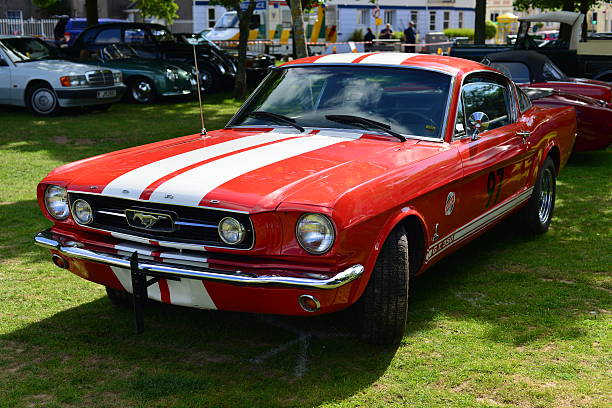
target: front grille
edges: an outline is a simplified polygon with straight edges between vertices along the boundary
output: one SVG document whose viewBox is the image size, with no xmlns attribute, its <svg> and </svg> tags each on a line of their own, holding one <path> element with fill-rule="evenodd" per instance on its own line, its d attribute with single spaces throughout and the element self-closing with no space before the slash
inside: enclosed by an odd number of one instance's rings
<svg viewBox="0 0 612 408">
<path fill-rule="evenodd" d="M 78 199 L 83 199 L 89 203 L 94 213 L 94 221 L 88 227 L 132 235 L 159 241 L 169 241 L 181 243 L 230 248 L 247 249 L 252 247 L 254 240 L 254 235 L 249 215 L 227 211 L 139 201 L 90 194 L 70 193 L 69 198 L 71 203 Z M 168 231 L 165 224 L 159 223 L 161 231 L 153 231 L 134 227 L 129 224 L 125 212 L 130 209 L 143 212 L 167 215 L 172 218 L 174 225 L 174 231 Z M 245 227 L 246 235 L 242 243 L 235 245 L 229 245 L 223 242 L 217 233 L 217 226 L 223 217 L 232 217 L 239 221 Z"/>
<path fill-rule="evenodd" d="M 88 82 L 91 86 L 110 86 L 114 85 L 114 77 L 112 71 L 108 70 L 97 70 L 95 71 L 90 71 L 86 73 L 86 77 Z"/>
</svg>

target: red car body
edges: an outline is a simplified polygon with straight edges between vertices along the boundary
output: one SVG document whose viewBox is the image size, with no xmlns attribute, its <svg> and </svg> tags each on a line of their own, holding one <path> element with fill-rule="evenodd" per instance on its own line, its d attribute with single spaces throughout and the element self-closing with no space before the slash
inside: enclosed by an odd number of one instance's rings
<svg viewBox="0 0 612 408">
<path fill-rule="evenodd" d="M 577 134 L 574 151 L 577 152 L 606 149 L 612 142 L 612 103 L 605 103 L 600 100 L 572 93 L 564 92 L 548 88 L 541 89 L 529 87 L 523 87 L 523 90 L 528 94 L 534 105 L 548 108 L 552 108 L 568 106 L 572 107 L 576 110 L 577 122 Z"/>
<path fill-rule="evenodd" d="M 126 258 L 137 250 L 143 271 L 163 267 L 167 277 L 178 276 L 180 280 L 161 279 L 149 288 L 148 297 L 164 302 L 208 309 L 291 315 L 309 315 L 334 312 L 354 304 L 365 292 L 387 236 L 402 223 L 410 235 L 411 274 L 418 274 L 534 199 L 534 185 L 545 160 L 552 160 L 557 173 L 567 162 L 575 140 L 576 118 L 572 108 L 545 109 L 535 106 L 519 106 L 515 84 L 491 68 L 474 62 L 450 57 L 389 53 L 323 55 L 294 61 L 277 69 L 281 72 L 320 66 L 339 71 L 362 65 L 373 69 L 435 72 L 449 79 L 449 94 L 444 96 L 444 121 L 439 139 L 407 136 L 405 143 L 377 130 L 308 128 L 302 133 L 285 126 L 237 126 L 210 132 L 207 136 L 193 135 L 105 154 L 56 168 L 38 185 L 38 200 L 43 213 L 54 225 L 36 236 L 36 241 L 56 256 L 55 263 L 84 278 L 120 291 L 131 291 L 130 271 Z M 178 213 L 201 211 L 206 216 L 235 214 L 252 238 L 241 248 L 206 245 L 186 240 L 175 242 L 152 236 L 143 230 L 120 231 L 78 224 L 70 214 L 65 220 L 54 219 L 47 208 L 45 194 L 50 185 L 65 187 L 72 205 L 76 197 L 93 200 L 95 211 L 118 204 L 165 212 L 171 207 Z M 477 81 L 483 76 L 499 82 L 507 94 L 511 123 L 482 133 L 473 139 L 459 134 L 462 126 L 456 126 L 459 95 L 469 81 Z M 323 214 L 333 223 L 334 243 L 326 253 L 316 256 L 306 251 L 296 237 L 296 223 L 306 213 Z M 309 311 L 297 300 L 303 295 L 313 296 L 317 305 Z M 112 217 L 124 219 L 126 214 L 104 215 L 110 224 Z M 271 84 L 264 81 L 257 93 Z"/>
</svg>

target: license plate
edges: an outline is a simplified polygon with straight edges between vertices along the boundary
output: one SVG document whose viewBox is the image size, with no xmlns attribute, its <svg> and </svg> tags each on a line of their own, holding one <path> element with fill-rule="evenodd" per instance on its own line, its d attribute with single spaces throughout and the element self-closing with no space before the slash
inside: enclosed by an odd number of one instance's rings
<svg viewBox="0 0 612 408">
<path fill-rule="evenodd" d="M 97 91 L 97 98 L 99 99 L 104 98 L 108 98 L 115 97 L 116 95 L 116 90 L 104 90 L 102 91 Z"/>
</svg>

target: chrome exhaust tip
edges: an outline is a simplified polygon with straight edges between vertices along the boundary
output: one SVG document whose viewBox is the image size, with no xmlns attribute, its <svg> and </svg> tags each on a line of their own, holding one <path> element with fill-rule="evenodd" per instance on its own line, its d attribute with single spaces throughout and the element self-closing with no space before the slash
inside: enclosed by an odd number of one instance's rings
<svg viewBox="0 0 612 408">
<path fill-rule="evenodd" d="M 68 269 L 68 262 L 62 257 L 56 254 L 53 254 L 52 257 L 52 262 L 58 267 L 62 269 Z"/>
</svg>

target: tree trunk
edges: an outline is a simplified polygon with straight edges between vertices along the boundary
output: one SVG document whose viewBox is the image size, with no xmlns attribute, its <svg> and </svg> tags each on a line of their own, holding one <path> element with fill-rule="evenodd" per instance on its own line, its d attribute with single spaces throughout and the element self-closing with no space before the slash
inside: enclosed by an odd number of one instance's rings
<svg viewBox="0 0 612 408">
<path fill-rule="evenodd" d="M 98 4 L 97 0 L 87 0 L 85 1 L 87 20 L 87 25 L 88 27 L 99 24 L 98 23 Z"/>
<path fill-rule="evenodd" d="M 308 55 L 304 30 L 303 11 L 301 1 L 299 0 L 290 1 L 290 5 L 292 18 L 292 22 L 293 42 L 295 53 L 294 57 L 299 58 L 307 57 Z"/>
<path fill-rule="evenodd" d="M 485 26 L 486 4 L 486 0 L 476 0 L 475 9 L 474 37 L 474 44 L 485 44 L 486 35 L 485 32 Z"/>
<path fill-rule="evenodd" d="M 560 26 L 558 39 L 561 41 L 565 41 L 569 43 L 571 39 L 571 35 L 572 27 L 567 24 L 561 23 Z M 576 11 L 576 5 L 574 0 L 563 0 L 562 7 L 562 11 L 569 11 L 573 12 Z"/>
<path fill-rule="evenodd" d="M 582 40 L 585 41 L 587 40 L 588 32 L 588 14 L 590 3 L 588 0 L 582 0 L 580 3 L 579 11 L 584 15 L 584 19 L 582 25 Z"/>
<path fill-rule="evenodd" d="M 247 92 L 246 58 L 250 28 L 250 24 L 256 5 L 255 0 L 250 0 L 249 4 L 246 10 L 242 10 L 238 7 L 237 11 L 239 18 L 239 33 L 238 56 L 237 70 L 234 89 L 234 97 L 237 99 L 243 99 Z"/>
</svg>

